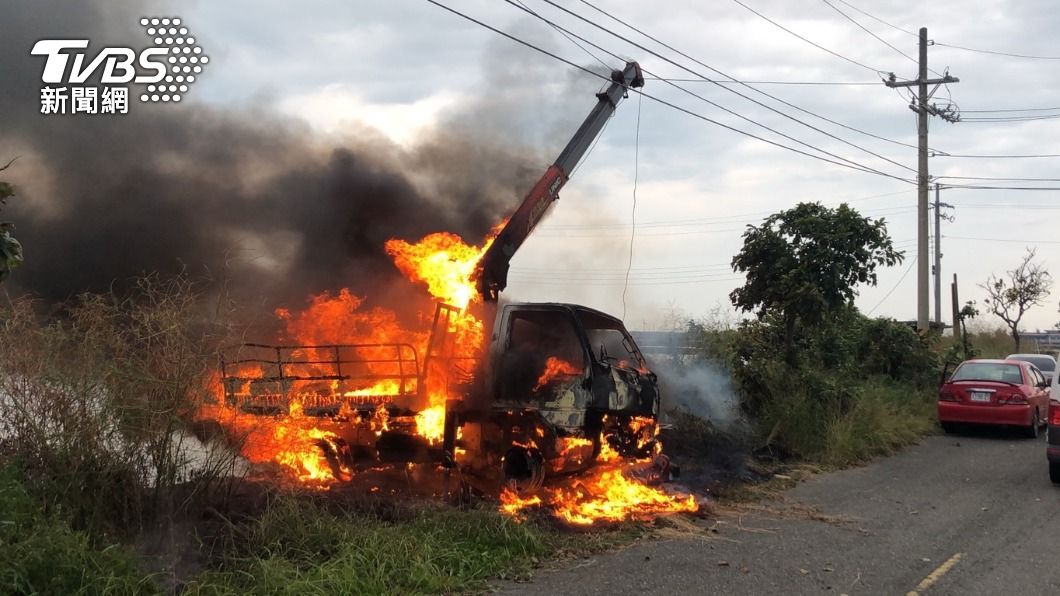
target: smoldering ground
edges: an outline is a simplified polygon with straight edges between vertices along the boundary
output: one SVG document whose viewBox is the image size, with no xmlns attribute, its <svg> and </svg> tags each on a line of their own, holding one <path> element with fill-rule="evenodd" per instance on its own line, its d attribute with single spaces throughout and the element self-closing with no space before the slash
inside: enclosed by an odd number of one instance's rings
<svg viewBox="0 0 1060 596">
<path fill-rule="evenodd" d="M 40 115 L 42 57 L 29 55 L 36 39 L 89 37 L 91 50 L 110 45 L 135 47 L 144 32 L 136 24 L 141 15 L 173 13 L 176 7 L 147 2 L 16 0 L 0 4 L 0 73 L 0 156 L 22 156 L 5 175 L 19 192 L 3 215 L 16 223 L 27 261 L 7 283 L 8 292 L 28 292 L 54 303 L 81 292 L 120 289 L 131 278 L 146 272 L 181 272 L 227 284 L 237 297 L 269 307 L 294 303 L 311 294 L 344 287 L 384 302 L 398 290 L 386 290 L 401 277 L 382 248 L 388 238 L 416 239 L 430 232 L 448 230 L 475 244 L 514 207 L 564 141 L 561 134 L 536 146 L 518 139 L 541 137 L 518 129 L 532 121 L 537 128 L 572 128 L 573 106 L 557 105 L 587 95 L 546 89 L 539 81 L 556 78 L 553 63 L 527 60 L 527 55 L 498 40 L 484 60 L 483 91 L 466 90 L 473 99 L 451 108 L 411 146 L 396 145 L 368 123 L 340 138 L 320 136 L 299 118 L 281 115 L 269 105 L 226 107 L 197 101 L 194 87 L 180 104 L 142 104 L 133 97 L 127 116 Z M 581 89 L 596 89 L 590 76 L 569 73 L 562 83 Z M 215 58 L 201 77 L 224 77 L 225 61 Z M 504 93 L 486 92 L 502 79 Z M 130 96 L 139 95 L 138 86 L 130 83 Z"/>
<path fill-rule="evenodd" d="M 740 481 L 752 479 L 755 475 L 747 465 L 754 445 L 753 430 L 741 411 L 738 396 L 732 384 L 731 377 L 720 363 L 708 359 L 696 358 L 675 351 L 670 353 L 654 354 L 649 359 L 651 368 L 658 376 L 663 399 L 663 444 L 681 468 L 682 481 L 690 486 L 712 489 Z"/>
</svg>

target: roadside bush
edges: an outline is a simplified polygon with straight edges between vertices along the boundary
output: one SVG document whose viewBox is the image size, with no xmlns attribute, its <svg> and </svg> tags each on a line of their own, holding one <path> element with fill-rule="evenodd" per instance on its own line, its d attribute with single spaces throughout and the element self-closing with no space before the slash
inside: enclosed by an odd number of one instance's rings
<svg viewBox="0 0 1060 596">
<path fill-rule="evenodd" d="M 754 422 L 765 445 L 778 452 L 835 464 L 848 464 L 910 442 L 933 428 L 933 410 L 920 407 L 926 391 L 937 384 L 939 360 L 930 343 L 905 325 L 889 319 L 869 319 L 853 308 L 843 307 L 811 328 L 799 327 L 788 337 L 779 322 L 770 316 L 742 323 L 734 343 L 732 371 L 740 393 L 741 406 Z M 790 338 L 795 349 L 793 354 L 785 354 L 784 343 Z M 910 432 L 897 430 L 905 426 Z"/>
<path fill-rule="evenodd" d="M 937 377 L 940 366 L 939 356 L 932 348 L 931 339 L 921 339 L 911 327 L 891 319 L 861 317 L 856 343 L 852 351 L 854 363 L 862 375 L 871 376 L 884 376 L 894 381 L 911 383 L 921 389 L 937 383 Z"/>
<path fill-rule="evenodd" d="M 114 545 L 99 549 L 93 547 L 87 535 L 73 530 L 59 519 L 45 515 L 19 481 L 17 469 L 9 467 L 0 470 L 0 584 L 5 594 L 45 594 L 124 595 L 157 593 L 158 589 L 151 579 L 138 571 L 133 557 L 124 548 Z"/>
<path fill-rule="evenodd" d="M 61 316 L 42 322 L 29 300 L 16 300 L 0 309 L 0 457 L 24 470 L 27 489 L 51 512 L 58 512 L 78 529 L 86 529 L 94 537 L 134 531 L 187 507 L 212 488 L 219 477 L 226 476 L 234 456 L 222 450 L 207 451 L 185 431 L 187 415 L 208 395 L 207 374 L 215 367 L 218 332 L 203 323 L 207 318 L 191 285 L 185 278 L 166 280 L 143 278 L 129 297 L 82 295 Z"/>
<path fill-rule="evenodd" d="M 829 421 L 822 461 L 839 467 L 862 462 L 877 456 L 888 455 L 934 430 L 935 406 L 934 393 L 928 390 L 913 390 L 908 383 L 897 383 L 889 379 L 872 379 L 859 388 L 859 395 L 850 411 Z"/>
</svg>

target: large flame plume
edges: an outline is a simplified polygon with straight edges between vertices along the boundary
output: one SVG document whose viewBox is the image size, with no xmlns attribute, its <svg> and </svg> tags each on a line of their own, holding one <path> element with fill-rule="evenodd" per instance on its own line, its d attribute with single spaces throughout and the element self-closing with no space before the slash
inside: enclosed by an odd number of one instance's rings
<svg viewBox="0 0 1060 596">
<path fill-rule="evenodd" d="M 314 399 L 320 388 L 292 394 L 285 416 L 257 416 L 226 405 L 204 406 L 197 415 L 201 419 L 212 419 L 223 425 L 241 444 L 241 454 L 254 464 L 274 464 L 286 471 L 288 476 L 304 484 L 326 487 L 337 480 L 334 462 L 328 462 L 327 453 L 341 450 L 336 427 L 343 421 L 366 426 L 378 435 L 400 421 L 391 421 L 385 405 L 395 395 L 416 390 L 414 379 L 401 386 L 393 379 L 383 379 L 358 387 L 343 387 L 335 380 L 327 390 L 332 394 L 378 404 L 369 416 L 345 410 L 332 420 L 304 415 L 302 402 Z M 497 229 L 479 246 L 467 245 L 455 234 L 435 232 L 414 243 L 392 238 L 384 247 L 399 269 L 411 281 L 425 284 L 431 297 L 462 309 L 448 321 L 457 348 L 471 357 L 483 344 L 484 324 L 467 306 L 480 301 L 472 277 L 478 260 L 491 243 Z M 394 311 L 380 307 L 365 308 L 363 298 L 344 288 L 336 294 L 324 293 L 309 297 L 306 308 L 298 311 L 282 308 L 273 312 L 284 328 L 280 343 L 314 346 L 349 344 L 407 344 L 420 356 L 427 351 L 431 313 L 420 313 L 421 325 L 411 329 L 401 323 Z M 427 402 L 409 422 L 416 433 L 435 446 L 442 440 L 446 400 L 452 398 L 441 385 L 426 387 Z M 288 376 L 326 374 L 327 350 L 308 348 L 292 352 L 311 364 L 288 364 Z M 237 375 L 246 378 L 262 378 L 268 373 L 259 365 L 243 365 Z M 238 395 L 250 397 L 250 387 L 243 387 Z M 216 385 L 218 393 L 222 393 L 219 379 Z"/>
</svg>

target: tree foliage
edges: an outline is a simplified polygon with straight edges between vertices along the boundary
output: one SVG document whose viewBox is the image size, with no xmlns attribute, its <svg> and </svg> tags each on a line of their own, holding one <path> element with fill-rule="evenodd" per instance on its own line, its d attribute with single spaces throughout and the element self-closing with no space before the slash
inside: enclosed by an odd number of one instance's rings
<svg viewBox="0 0 1060 596">
<path fill-rule="evenodd" d="M 1027 248 L 1026 253 L 1017 267 L 1006 272 L 1005 276 L 998 277 L 992 274 L 980 287 L 988 292 L 984 302 L 991 312 L 1003 320 L 1009 328 L 1016 352 L 1020 349 L 1021 339 L 1019 328 L 1020 321 L 1028 310 L 1034 306 L 1041 305 L 1052 289 L 1052 277 L 1041 263 L 1035 262 L 1036 249 Z"/>
<path fill-rule="evenodd" d="M 817 203 L 800 203 L 794 208 L 771 215 L 759 226 L 748 226 L 741 251 L 732 260 L 733 270 L 746 274 L 746 283 L 729 294 L 733 304 L 742 311 L 755 313 L 760 320 L 769 315 L 780 318 L 786 331 L 785 343 L 791 350 L 796 323 L 817 324 L 828 313 L 853 303 L 859 284 L 876 285 L 877 279 L 876 268 L 882 265 L 891 266 L 902 262 L 903 254 L 894 249 L 883 219 L 867 219 L 845 204 L 833 209 Z"/>
<path fill-rule="evenodd" d="M 2 281 L 9 275 L 11 270 L 22 263 L 23 257 L 21 244 L 11 235 L 14 225 L 10 222 L 0 220 L 0 281 Z M 0 181 L 0 208 L 6 205 L 6 201 L 15 194 L 14 186 L 4 181 Z M 12 160 L 0 168 L 0 172 L 5 170 L 15 161 Z"/>
</svg>

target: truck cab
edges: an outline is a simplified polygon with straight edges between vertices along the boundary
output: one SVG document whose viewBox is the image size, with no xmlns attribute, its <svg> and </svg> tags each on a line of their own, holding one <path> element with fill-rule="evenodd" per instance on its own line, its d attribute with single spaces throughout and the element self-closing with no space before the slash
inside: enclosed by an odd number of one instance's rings
<svg viewBox="0 0 1060 596">
<path fill-rule="evenodd" d="M 656 375 L 650 371 L 637 345 L 620 320 L 602 312 L 579 305 L 554 303 L 534 304 L 504 304 L 498 311 L 485 358 L 475 382 L 461 400 L 452 402 L 447 410 L 447 444 L 466 455 L 460 465 L 490 477 L 499 469 L 507 482 L 526 482 L 531 488 L 550 475 L 571 473 L 591 466 L 604 451 L 637 458 L 654 451 L 654 431 L 661 400 Z"/>
</svg>

